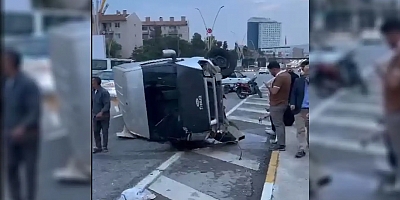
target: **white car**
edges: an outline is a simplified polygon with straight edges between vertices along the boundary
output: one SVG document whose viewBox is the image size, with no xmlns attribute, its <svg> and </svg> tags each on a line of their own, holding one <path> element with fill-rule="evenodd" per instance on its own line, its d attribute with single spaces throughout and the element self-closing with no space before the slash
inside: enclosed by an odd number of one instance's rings
<svg viewBox="0 0 400 200">
<path fill-rule="evenodd" d="M 260 67 L 259 72 L 259 74 L 269 74 L 269 72 L 267 68 L 268 67 Z"/>
<path fill-rule="evenodd" d="M 383 40 L 379 31 L 377 30 L 372 29 L 370 30 L 364 30 L 360 35 L 360 39 L 362 44 L 367 45 L 374 45 L 383 43 Z"/>
<path fill-rule="evenodd" d="M 222 85 L 227 86 L 229 86 L 230 90 L 234 90 L 236 84 L 239 83 L 246 83 L 251 80 L 251 79 L 239 72 L 235 71 L 235 72 L 231 74 L 232 75 L 222 80 Z"/>
<path fill-rule="evenodd" d="M 100 72 L 99 72 L 94 75 L 94 76 L 99 77 L 102 81 L 101 85 L 102 85 L 103 89 L 104 88 L 109 92 L 111 97 L 116 98 L 116 93 L 114 81 L 114 75 L 112 70 L 105 70 Z"/>
</svg>

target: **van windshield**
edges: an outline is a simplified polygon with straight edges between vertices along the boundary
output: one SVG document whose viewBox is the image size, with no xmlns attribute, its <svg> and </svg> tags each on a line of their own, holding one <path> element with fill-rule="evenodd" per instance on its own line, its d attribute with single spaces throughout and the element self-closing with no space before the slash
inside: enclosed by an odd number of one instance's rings
<svg viewBox="0 0 400 200">
<path fill-rule="evenodd" d="M 4 21 L 3 27 L 4 27 L 2 31 L 5 36 L 15 36 L 28 35 L 32 35 L 34 32 L 34 21 L 33 14 L 29 13 L 11 13 L 5 12 L 3 15 L 3 23 Z"/>
<path fill-rule="evenodd" d="M 107 70 L 107 60 L 95 59 L 93 59 L 92 62 L 92 70 Z"/>
</svg>

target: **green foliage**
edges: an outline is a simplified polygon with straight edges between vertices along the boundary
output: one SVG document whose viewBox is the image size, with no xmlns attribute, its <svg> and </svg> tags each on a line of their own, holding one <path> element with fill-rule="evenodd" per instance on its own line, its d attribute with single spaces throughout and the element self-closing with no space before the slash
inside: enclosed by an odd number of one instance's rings
<svg viewBox="0 0 400 200">
<path fill-rule="evenodd" d="M 222 47 L 225 51 L 226 49 L 227 51 L 228 47 L 227 41 L 224 41 Z"/>
<path fill-rule="evenodd" d="M 134 49 L 131 56 L 133 60 L 139 61 L 143 61 L 162 58 L 162 50 L 167 49 L 172 49 L 176 51 L 179 57 L 187 57 L 204 56 L 206 52 L 206 45 L 202 38 L 200 34 L 196 33 L 193 36 L 190 42 L 183 40 L 178 37 L 168 36 L 162 36 L 161 33 L 158 33 L 157 28 L 152 32 L 154 33 L 151 38 L 143 41 L 143 46 L 139 48 Z"/>
<path fill-rule="evenodd" d="M 122 48 L 122 46 L 114 40 L 108 40 L 106 43 L 106 48 L 107 56 L 111 58 L 119 58 L 121 57 L 120 52 Z"/>
</svg>

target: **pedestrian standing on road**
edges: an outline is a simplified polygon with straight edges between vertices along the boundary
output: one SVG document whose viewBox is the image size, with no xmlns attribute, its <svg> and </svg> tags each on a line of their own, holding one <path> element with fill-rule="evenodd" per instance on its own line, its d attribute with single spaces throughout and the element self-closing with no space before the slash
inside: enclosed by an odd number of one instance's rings
<svg viewBox="0 0 400 200">
<path fill-rule="evenodd" d="M 6 80 L 4 87 L 3 100 L 4 104 L 3 121 L 4 128 L 3 130 L 6 148 L 6 158 L 10 196 L 12 200 L 19 200 L 23 199 L 32 200 L 36 200 L 37 172 L 37 168 L 40 139 L 41 98 L 39 87 L 34 81 L 21 71 L 22 57 L 18 52 L 11 50 L 6 50 L 3 54 L 3 62 L 2 70 Z M 19 170 L 22 166 L 25 171 L 24 186 L 27 190 L 25 199 L 21 196 L 21 182 Z"/>
<path fill-rule="evenodd" d="M 390 144 L 392 152 L 398 161 L 400 157 L 400 87 L 400 19 L 391 19 L 384 22 L 381 28 L 381 31 L 390 47 L 392 48 L 394 54 L 386 65 L 384 69 L 381 74 L 383 78 L 383 90 L 384 98 L 386 131 L 388 135 Z M 384 187 L 385 190 L 389 192 L 400 192 L 400 168 L 398 164 L 394 172 L 396 179 L 395 184 L 390 184 Z"/>
<path fill-rule="evenodd" d="M 296 158 L 300 158 L 306 155 L 305 151 L 308 145 L 309 137 L 308 138 L 309 122 L 308 116 L 309 112 L 309 97 L 308 92 L 309 84 L 308 69 L 309 71 L 308 61 L 305 61 L 302 66 L 303 75 L 295 81 L 294 86 L 291 92 L 290 101 L 290 107 L 294 115 L 295 119 L 295 125 L 297 132 L 296 137 L 299 144 L 298 151 L 295 156 Z"/>
<path fill-rule="evenodd" d="M 285 70 L 281 70 L 279 62 L 274 61 L 269 63 L 267 67 L 272 76 L 274 76 L 274 80 L 271 81 L 270 84 L 267 84 L 267 89 L 269 90 L 270 104 L 270 115 L 274 124 L 276 131 L 275 131 L 277 139 L 277 144 L 272 144 L 270 150 L 277 150 L 284 151 L 286 147 L 285 131 L 284 114 L 288 107 L 288 100 L 290 95 L 291 77 L 289 73 Z"/>
<path fill-rule="evenodd" d="M 111 105 L 109 92 L 101 86 L 101 79 L 98 77 L 92 77 L 92 86 L 93 90 L 92 95 L 92 104 L 93 126 L 93 131 L 95 142 L 96 147 L 93 149 L 93 153 L 108 152 L 108 135 L 110 119 L 110 105 Z"/>
</svg>

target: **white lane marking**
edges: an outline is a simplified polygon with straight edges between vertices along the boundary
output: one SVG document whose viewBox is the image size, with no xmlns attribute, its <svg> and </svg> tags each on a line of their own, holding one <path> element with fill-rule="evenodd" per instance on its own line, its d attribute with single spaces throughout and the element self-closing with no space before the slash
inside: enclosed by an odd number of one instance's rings
<svg viewBox="0 0 400 200">
<path fill-rule="evenodd" d="M 382 130 L 381 126 L 375 121 L 374 120 L 370 120 L 359 118 L 351 117 L 339 116 L 341 117 L 333 116 L 322 116 L 324 117 L 317 118 L 312 121 L 315 123 L 321 123 L 329 125 L 336 126 L 354 128 L 360 129 L 361 132 L 363 130 L 376 132 Z"/>
<path fill-rule="evenodd" d="M 190 187 L 171 179 L 165 176 L 160 176 L 156 181 L 149 186 L 149 189 L 169 199 L 174 200 L 218 200 L 218 199 L 203 193 Z"/>
<path fill-rule="evenodd" d="M 259 120 L 249 118 L 245 117 L 237 116 L 228 116 L 228 119 L 231 120 L 243 121 L 244 122 L 257 124 L 264 125 L 271 125 L 271 123 L 269 121 L 265 120 L 264 120 L 260 123 L 259 124 Z"/>
<path fill-rule="evenodd" d="M 124 116 L 121 114 L 119 114 L 114 116 L 111 118 L 115 118 L 113 119 L 118 118 Z"/>
<path fill-rule="evenodd" d="M 353 102 L 355 103 L 347 102 L 341 102 L 336 104 L 335 105 L 332 109 L 335 110 L 346 112 L 346 111 L 357 112 L 368 115 L 369 114 L 373 115 L 376 114 L 380 114 L 383 112 L 383 108 L 378 104 L 379 105 L 368 103 L 361 103 Z"/>
<path fill-rule="evenodd" d="M 114 106 L 114 108 L 116 112 L 120 112 L 119 106 Z"/>
<path fill-rule="evenodd" d="M 269 100 L 268 98 L 263 98 L 255 97 L 250 99 L 255 100 L 266 101 L 270 101 Z"/>
<path fill-rule="evenodd" d="M 265 182 L 263 187 L 261 199 L 259 200 L 269 200 L 273 199 L 273 193 L 274 187 L 274 183 L 271 183 Z"/>
<path fill-rule="evenodd" d="M 153 171 L 149 174 L 137 184 L 136 185 L 135 187 L 138 188 L 146 188 L 156 180 L 161 174 L 164 170 L 165 170 L 180 158 L 183 154 L 183 152 L 178 152 L 176 153 L 163 163 L 155 170 Z"/>
<path fill-rule="evenodd" d="M 316 144 L 319 145 L 323 146 L 325 148 L 330 148 L 338 150 L 342 150 L 347 151 L 360 153 L 364 154 L 368 154 L 376 156 L 386 156 L 387 154 L 385 146 L 382 144 L 369 144 L 368 146 L 364 147 L 361 146 L 360 142 L 359 142 L 355 140 L 351 141 L 347 139 L 342 139 L 333 137 L 329 137 L 321 136 L 316 134 L 312 134 L 310 137 L 310 143 L 311 147 Z"/>
<path fill-rule="evenodd" d="M 245 103 L 247 99 L 244 99 L 240 102 L 230 110 L 226 113 L 226 116 L 229 116 L 231 114 L 244 103 Z"/>
<path fill-rule="evenodd" d="M 262 114 L 267 114 L 269 113 L 265 110 L 261 109 L 257 109 L 243 108 L 238 108 L 237 110 L 239 111 L 250 112 Z"/>
<path fill-rule="evenodd" d="M 241 159 L 240 161 L 240 157 L 241 156 L 230 153 L 221 151 L 214 150 L 211 148 L 205 148 L 201 149 L 197 149 L 193 151 L 193 152 L 220 160 L 229 163 L 243 167 L 257 171 L 258 170 L 259 170 L 260 163 L 258 161 L 254 160 L 246 159 Z"/>
<path fill-rule="evenodd" d="M 252 105 L 265 106 L 269 106 L 269 104 L 267 103 L 251 102 L 246 101 L 246 102 L 243 103 L 245 104 Z"/>
</svg>

